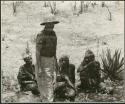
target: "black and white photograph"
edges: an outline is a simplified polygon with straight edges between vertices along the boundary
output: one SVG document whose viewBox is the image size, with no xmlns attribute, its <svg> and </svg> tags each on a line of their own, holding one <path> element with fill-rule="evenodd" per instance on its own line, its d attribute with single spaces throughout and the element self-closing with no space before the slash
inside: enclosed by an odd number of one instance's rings
<svg viewBox="0 0 125 104">
<path fill-rule="evenodd" d="M 34 1 L 2 1 L 1 2 L 1 103 L 54 103 L 58 102 L 69 103 L 75 102 L 76 103 L 90 103 L 95 102 L 97 103 L 104 102 L 125 103 L 125 92 L 124 83 L 125 79 L 124 58 L 124 1 L 79 1 Z"/>
</svg>

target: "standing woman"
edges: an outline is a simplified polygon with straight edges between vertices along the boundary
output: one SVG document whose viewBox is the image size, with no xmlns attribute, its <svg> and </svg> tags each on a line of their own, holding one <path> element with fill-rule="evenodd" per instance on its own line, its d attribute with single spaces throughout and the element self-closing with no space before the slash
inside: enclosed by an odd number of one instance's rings
<svg viewBox="0 0 125 104">
<path fill-rule="evenodd" d="M 44 30 L 43 30 L 39 33 L 37 34 L 36 43 L 36 74 L 38 85 L 38 89 L 39 87 L 42 102 L 53 102 L 54 98 L 54 91 L 53 84 L 55 83 L 56 79 L 56 70 L 57 66 L 56 59 L 56 53 L 57 41 L 57 37 L 54 31 L 53 30 L 55 24 L 60 23 L 57 21 L 53 21 L 54 19 L 54 17 L 50 16 L 52 17 L 49 17 L 44 20 L 45 22 L 40 24 L 40 25 L 44 25 L 44 27 L 45 25 Z"/>
</svg>

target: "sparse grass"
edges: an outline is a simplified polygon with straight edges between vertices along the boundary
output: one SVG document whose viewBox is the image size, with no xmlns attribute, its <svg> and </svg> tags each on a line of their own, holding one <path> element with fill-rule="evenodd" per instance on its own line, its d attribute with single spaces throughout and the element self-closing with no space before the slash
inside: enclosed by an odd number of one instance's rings
<svg viewBox="0 0 125 104">
<path fill-rule="evenodd" d="M 7 76 L 1 75 L 2 77 L 1 81 L 2 79 L 2 84 L 1 82 L 2 86 L 2 90 L 3 88 L 2 92 L 10 91 L 14 91 L 14 92 L 18 90 L 19 90 L 18 82 L 16 78 L 15 80 L 15 78 L 11 76 Z"/>
<path fill-rule="evenodd" d="M 111 50 L 109 49 L 107 49 L 105 54 L 103 51 L 103 55 L 101 57 L 102 62 L 103 66 L 103 72 L 105 73 L 106 77 L 109 77 L 112 81 L 119 80 L 121 79 L 119 75 L 120 72 L 124 70 L 123 69 L 122 67 L 124 63 L 124 58 L 120 59 L 121 57 L 120 58 L 121 54 L 121 50 L 120 52 L 119 49 L 115 50 L 115 52 L 112 56 L 111 54 Z"/>
<path fill-rule="evenodd" d="M 95 14 L 88 11 L 87 10 L 87 14 L 84 13 L 78 17 L 72 16 L 72 11 L 67 9 L 62 11 L 60 10 L 61 9 L 55 8 L 59 10 L 58 14 L 57 15 L 60 21 L 62 19 L 59 17 L 63 17 L 64 22 L 62 21 L 58 26 L 57 24 L 55 30 L 56 32 L 58 37 L 58 41 L 59 43 L 57 47 L 58 47 L 57 54 L 58 58 L 61 54 L 67 53 L 71 58 L 71 62 L 76 65 L 76 69 L 80 63 L 83 57 L 83 54 L 87 46 L 95 48 L 97 46 L 93 44 L 95 44 L 96 43 L 96 39 L 93 38 L 96 37 L 92 34 L 91 36 L 91 31 L 99 36 L 100 39 L 108 41 L 109 45 L 111 42 L 111 48 L 114 48 L 112 44 L 119 42 L 118 46 L 116 44 L 115 48 L 117 47 L 122 47 L 123 45 L 119 43 L 124 43 L 123 42 L 122 37 L 124 36 L 122 32 L 121 33 L 122 27 L 122 17 L 121 10 L 117 11 L 111 10 L 112 13 L 115 18 L 116 14 L 113 14 L 117 12 L 117 15 L 116 21 L 111 21 L 111 24 L 104 20 L 104 16 L 100 17 L 100 16 L 99 12 Z M 10 73 L 9 76 L 5 76 L 5 74 L 3 79 L 2 77 L 2 89 L 3 87 L 1 94 L 7 95 L 6 96 L 6 98 L 4 102 L 15 102 L 15 100 L 9 96 L 9 92 L 10 90 L 13 94 L 14 93 L 18 90 L 18 86 L 17 79 L 13 78 L 10 72 L 15 73 L 18 71 L 19 66 L 23 64 L 24 63 L 19 60 L 20 51 L 17 50 L 17 48 L 21 50 L 25 46 L 25 42 L 28 40 L 32 43 L 31 46 L 34 45 L 36 36 L 34 35 L 31 40 L 30 39 L 29 34 L 33 34 L 32 35 L 41 29 L 42 28 L 38 29 L 39 21 L 37 24 L 37 19 L 34 17 L 38 16 L 41 11 L 41 2 L 39 6 L 38 7 L 37 2 L 35 3 L 30 4 L 30 2 L 23 6 L 25 8 L 21 8 L 20 11 L 17 8 L 17 12 L 22 12 L 26 11 L 30 11 L 31 15 L 35 14 L 35 16 L 33 16 L 33 20 L 29 18 L 30 23 L 31 21 L 32 27 L 29 27 L 29 23 L 28 25 L 25 21 L 27 16 L 25 14 L 10 17 L 11 12 L 9 10 L 1 13 L 2 15 L 3 13 L 4 23 L 2 20 L 2 24 L 4 24 L 2 28 L 7 28 L 8 31 L 3 31 L 2 35 L 3 34 L 7 34 L 7 40 L 5 37 L 6 43 L 2 40 L 2 46 L 3 46 L 1 50 L 6 50 L 6 53 L 1 54 L 3 58 L 2 59 L 3 64 L 1 69 L 6 73 Z M 120 84 L 116 85 L 117 91 L 117 93 L 111 97 L 112 96 L 108 95 L 89 94 L 89 96 L 84 95 L 84 93 L 81 94 L 81 96 L 77 96 L 76 101 L 79 102 L 105 102 L 112 101 L 109 99 L 116 98 L 115 102 L 120 102 L 124 100 L 124 99 L 121 92 L 125 91 L 122 89 L 118 89 L 119 86 L 122 87 L 124 86 Z M 11 6 L 7 6 L 10 5 L 8 4 L 5 9 L 4 5 L 2 8 L 4 8 L 2 10 L 10 9 L 11 11 L 12 5 L 10 4 Z M 14 37 L 14 41 L 9 41 L 11 36 L 10 35 L 14 36 L 16 33 L 16 37 Z M 16 32 L 20 27 L 22 24 L 21 32 L 19 33 Z M 114 36 L 114 38 L 112 39 L 112 34 L 114 33 L 119 35 Z M 42 7 L 44 8 L 42 12 L 45 10 L 49 10 L 50 8 L 51 7 L 46 8 Z M 102 36 L 106 34 L 110 34 L 103 38 L 100 38 Z M 70 23 L 66 21 L 69 19 L 73 20 Z M 7 49 L 3 49 L 8 46 L 5 44 L 9 44 L 9 48 Z M 31 9 L 37 6 L 38 8 L 37 10 Z M 105 15 L 103 11 L 101 12 L 102 14 L 100 15 Z M 103 46 L 100 44 L 99 50 Z M 17 27 L 12 30 L 11 27 Z M 21 95 L 26 99 L 27 100 L 26 96 Z M 100 7 L 98 7 L 98 11 L 100 11 Z M 15 19 L 16 20 L 12 21 L 14 17 Z M 72 43 L 69 46 L 68 43 Z M 16 73 L 12 75 L 16 76 Z M 68 5 L 71 10 L 70 6 L 72 5 Z M 73 31 L 74 35 L 71 34 Z M 77 35 L 77 33 L 79 34 L 81 35 Z M 111 40 L 111 38 L 113 42 L 109 40 Z M 95 49 L 95 53 L 96 53 L 96 49 Z M 32 102 L 31 100 L 28 101 Z M 91 8 L 88 9 L 91 10 Z M 42 16 L 40 18 L 42 18 L 43 14 Z M 35 50 L 35 48 L 32 49 Z M 16 62 L 19 61 L 19 63 Z M 78 77 L 77 74 L 76 77 Z M 63 4 L 66 2 L 62 3 Z M 46 12 L 49 13 L 51 12 Z M 19 39 L 21 38 L 22 40 Z M 6 69 L 7 71 L 4 70 Z M 19 102 L 21 101 L 16 101 Z M 25 4 L 25 0 L 24 3 Z"/>
</svg>

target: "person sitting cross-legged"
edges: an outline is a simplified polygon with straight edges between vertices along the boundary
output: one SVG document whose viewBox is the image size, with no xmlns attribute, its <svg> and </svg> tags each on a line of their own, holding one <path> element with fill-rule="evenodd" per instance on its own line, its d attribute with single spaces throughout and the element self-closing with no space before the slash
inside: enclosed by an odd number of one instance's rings
<svg viewBox="0 0 125 104">
<path fill-rule="evenodd" d="M 54 89 L 55 87 L 54 93 L 55 97 L 55 101 L 63 101 L 67 100 L 72 102 L 76 99 L 75 98 L 76 93 L 74 83 L 75 85 L 75 79 L 74 81 L 75 73 L 74 75 L 75 71 L 75 67 L 74 65 L 69 63 L 69 58 L 66 56 L 64 56 L 60 58 L 59 61 L 59 68 L 57 76 L 56 82 L 54 86 L 55 86 Z M 71 74 L 73 75 L 70 75 Z"/>
<path fill-rule="evenodd" d="M 26 54 L 23 59 L 25 62 L 25 64 L 20 67 L 19 70 L 17 78 L 20 86 L 20 91 L 24 92 L 29 91 L 33 92 L 32 93 L 32 94 L 37 95 L 39 95 L 40 94 L 38 88 L 37 83 L 35 77 L 35 67 L 32 63 L 32 57 L 31 56 Z"/>
<path fill-rule="evenodd" d="M 100 85 L 99 85 L 101 81 L 101 76 L 100 71 L 101 67 L 100 69 L 100 64 L 99 62 L 95 60 L 95 56 L 93 52 L 91 50 L 87 50 L 85 53 L 85 55 L 84 59 L 81 63 L 77 71 L 80 75 L 80 80 L 81 82 L 77 87 L 78 92 L 79 90 L 90 91 L 94 92 L 98 90 Z"/>
</svg>

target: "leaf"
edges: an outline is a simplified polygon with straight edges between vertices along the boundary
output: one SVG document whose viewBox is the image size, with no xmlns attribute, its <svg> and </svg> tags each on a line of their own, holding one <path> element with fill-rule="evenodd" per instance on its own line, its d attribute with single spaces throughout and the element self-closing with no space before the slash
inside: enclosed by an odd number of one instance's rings
<svg viewBox="0 0 125 104">
<path fill-rule="evenodd" d="M 122 58 L 118 66 L 116 67 L 119 69 L 123 66 L 124 62 L 124 58 Z"/>
<path fill-rule="evenodd" d="M 120 73 L 122 71 L 121 67 L 122 67 L 124 63 L 124 59 L 123 57 L 120 61 L 121 51 L 122 50 L 116 49 L 114 55 L 113 53 L 113 57 L 111 54 L 111 50 L 109 49 L 107 49 L 105 53 L 103 50 L 103 54 L 101 56 L 102 63 L 103 67 L 103 71 L 110 79 L 114 81 L 115 80 L 117 79 L 118 73 Z"/>
<path fill-rule="evenodd" d="M 118 74 L 122 71 L 124 70 L 122 69 L 118 71 L 117 74 Z"/>
</svg>

